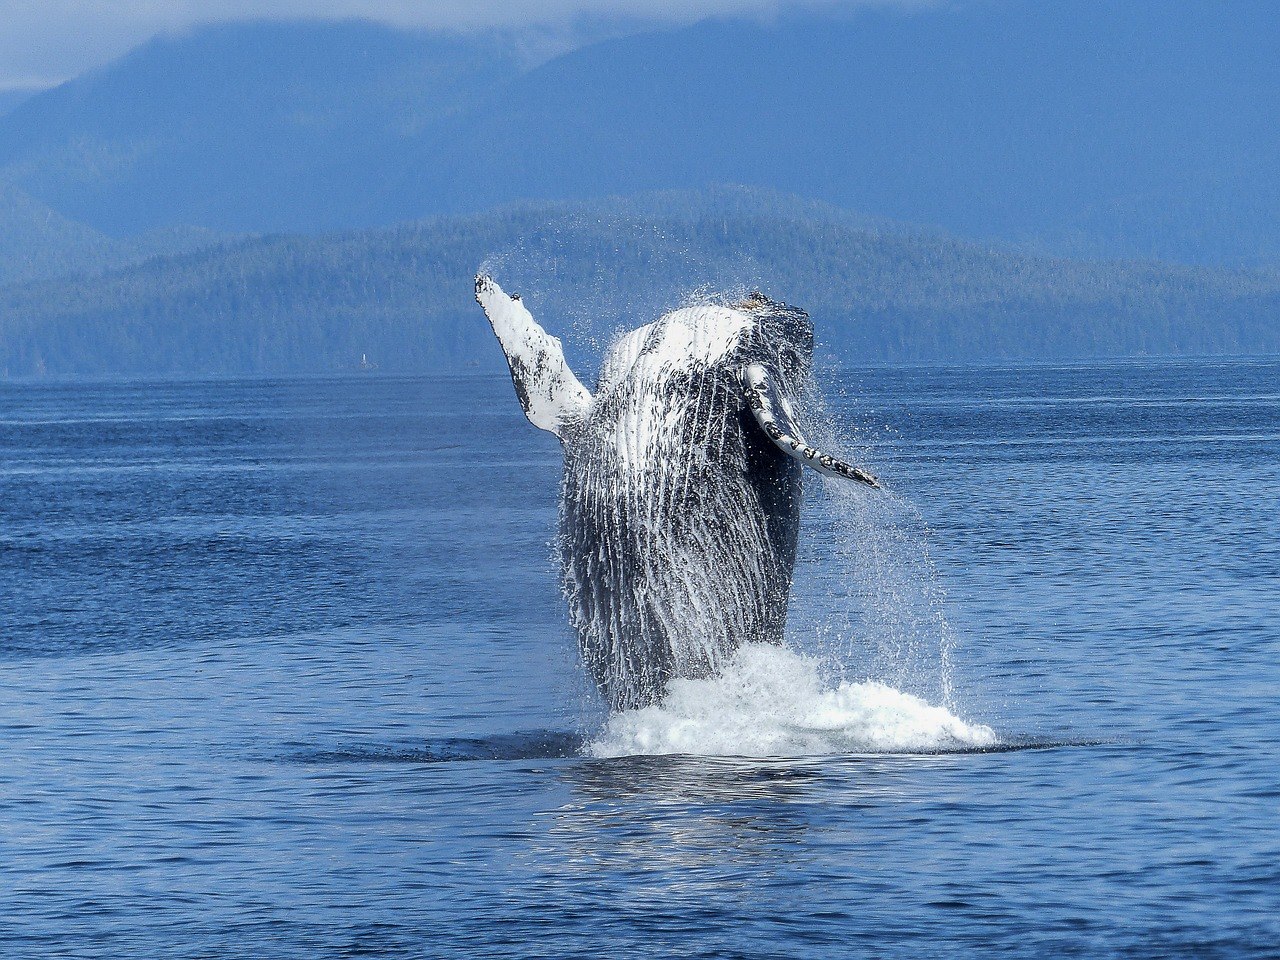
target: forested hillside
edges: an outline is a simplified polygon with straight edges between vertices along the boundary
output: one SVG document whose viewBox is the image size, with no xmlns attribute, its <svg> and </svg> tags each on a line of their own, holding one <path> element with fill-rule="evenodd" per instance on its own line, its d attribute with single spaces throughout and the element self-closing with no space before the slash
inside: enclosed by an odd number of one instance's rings
<svg viewBox="0 0 1280 960">
<path fill-rule="evenodd" d="M 207 247 L 218 241 L 218 235 L 202 228 L 184 227 L 163 228 L 123 239 L 109 236 L 91 227 L 63 216 L 18 189 L 0 183 L 0 288 L 71 275 L 91 275 L 141 261 L 162 254 L 177 254 Z"/>
<path fill-rule="evenodd" d="M 810 310 L 823 348 L 844 361 L 997 359 L 1280 352 L 1280 274 L 1134 263 L 1091 263 L 1037 257 L 874 221 L 794 198 L 739 189 L 723 189 L 704 194 L 663 193 L 635 200 L 520 206 L 474 216 L 432 219 L 387 229 L 312 236 L 280 235 L 232 242 L 202 252 L 156 259 L 98 277 L 30 284 L 0 292 L 0 370 L 11 376 L 88 374 L 93 376 L 320 372 L 352 369 L 364 353 L 384 371 L 455 370 L 500 359 L 484 319 L 472 301 L 472 276 L 482 266 L 524 297 L 534 312 L 585 363 L 614 330 L 646 321 L 687 298 L 760 289 Z"/>
</svg>

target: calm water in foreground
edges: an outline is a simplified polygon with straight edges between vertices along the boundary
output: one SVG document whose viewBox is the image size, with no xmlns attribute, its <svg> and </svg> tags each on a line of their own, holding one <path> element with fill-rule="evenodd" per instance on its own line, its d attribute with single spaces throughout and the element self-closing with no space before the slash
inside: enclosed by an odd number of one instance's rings
<svg viewBox="0 0 1280 960">
<path fill-rule="evenodd" d="M 900 511 L 908 544 L 874 560 L 880 613 L 859 620 L 850 539 L 827 535 L 840 502 L 815 489 L 792 617 L 799 635 L 844 604 L 843 667 L 850 680 L 891 673 L 876 623 L 910 623 L 921 597 L 941 603 L 955 641 L 952 709 L 1019 750 L 759 759 L 584 756 L 602 720 L 585 694 L 549 559 L 560 457 L 555 441 L 525 424 L 504 377 L 108 385 L 0 385 L 0 957 L 591 957 L 1278 956 L 1280 941 L 1280 362 L 1195 362 L 978 370 L 850 370 L 834 412 L 860 428 L 870 464 L 918 514 Z M 925 693 L 936 682 L 938 652 L 925 638 L 908 665 Z"/>
</svg>

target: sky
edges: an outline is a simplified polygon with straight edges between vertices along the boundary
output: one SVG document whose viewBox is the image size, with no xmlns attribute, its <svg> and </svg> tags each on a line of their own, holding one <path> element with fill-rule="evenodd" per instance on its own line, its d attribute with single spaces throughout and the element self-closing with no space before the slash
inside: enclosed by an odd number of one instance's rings
<svg viewBox="0 0 1280 960">
<path fill-rule="evenodd" d="M 896 0 L 275 0 L 268 2 L 249 0 L 0 0 L 0 90 L 47 87 L 109 61 L 157 34 L 243 19 L 364 18 L 401 26 L 468 30 L 490 27 L 529 27 L 568 30 L 578 18 L 615 19 L 642 25 L 689 22 L 713 15 L 767 16 L 796 5 L 846 7 L 891 3 Z"/>
</svg>

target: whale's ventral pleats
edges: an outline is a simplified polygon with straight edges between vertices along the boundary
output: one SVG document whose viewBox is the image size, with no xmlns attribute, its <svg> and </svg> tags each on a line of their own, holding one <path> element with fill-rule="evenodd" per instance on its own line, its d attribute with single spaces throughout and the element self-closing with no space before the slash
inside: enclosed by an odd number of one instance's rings
<svg viewBox="0 0 1280 960">
<path fill-rule="evenodd" d="M 562 437 L 565 458 L 559 540 L 563 586 L 585 665 L 612 710 L 642 707 L 660 700 L 669 681 L 717 675 L 739 647 L 752 643 L 781 643 L 795 562 L 805 464 L 827 475 L 878 485 L 871 475 L 806 445 L 793 411 L 811 370 L 813 330 L 806 313 L 756 293 L 734 305 L 706 304 L 677 310 L 620 337 L 605 356 L 594 397 L 567 368 L 559 341 L 542 330 L 526 308 L 485 275 L 477 278 L 476 293 L 508 358 L 518 396 L 531 422 Z"/>
</svg>

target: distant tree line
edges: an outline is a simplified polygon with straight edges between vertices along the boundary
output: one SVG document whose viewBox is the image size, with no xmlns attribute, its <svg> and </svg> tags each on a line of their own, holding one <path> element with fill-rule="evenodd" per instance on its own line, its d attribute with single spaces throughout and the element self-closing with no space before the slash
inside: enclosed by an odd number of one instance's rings
<svg viewBox="0 0 1280 960">
<path fill-rule="evenodd" d="M 487 326 L 472 302 L 472 279 L 478 267 L 492 271 L 508 289 L 520 291 L 539 318 L 578 355 L 597 353 L 615 330 L 640 324 L 689 299 L 761 290 L 809 310 L 825 349 L 848 362 L 1108 357 L 1112 356 L 1280 353 L 1280 273 L 1129 262 L 1096 262 L 1053 259 L 887 224 L 769 193 L 729 188 L 704 194 L 674 194 L 576 204 L 527 204 L 474 216 L 438 218 L 389 228 L 311 236 L 277 235 L 225 242 L 196 252 L 162 256 L 106 273 L 0 287 L 0 375 L 113 375 L 315 373 L 354 368 L 364 353 L 384 371 L 454 370 L 501 361 Z"/>
</svg>

